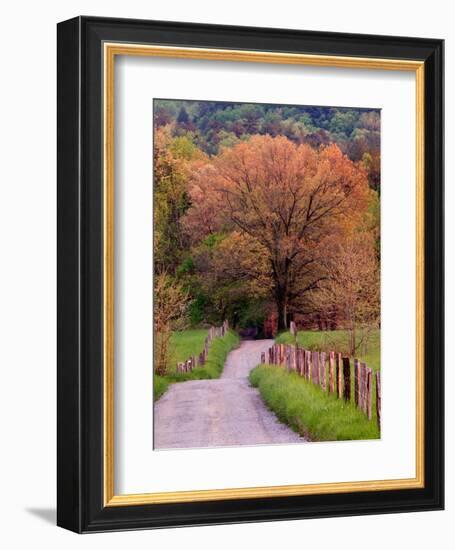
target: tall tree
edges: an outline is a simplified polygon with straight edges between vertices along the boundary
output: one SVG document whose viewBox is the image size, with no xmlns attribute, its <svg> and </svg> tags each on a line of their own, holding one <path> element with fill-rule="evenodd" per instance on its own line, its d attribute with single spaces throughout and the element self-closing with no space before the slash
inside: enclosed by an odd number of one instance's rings
<svg viewBox="0 0 455 550">
<path fill-rule="evenodd" d="M 181 330 L 185 328 L 187 311 L 190 299 L 188 294 L 176 280 L 163 271 L 155 275 L 154 286 L 154 369 L 156 374 L 165 375 L 167 368 L 169 356 L 168 355 L 170 338 L 173 330 Z"/>
<path fill-rule="evenodd" d="M 296 300 L 316 288 L 325 277 L 322 260 L 324 252 L 320 245 L 327 236 L 339 230 L 346 217 L 356 217 L 366 204 L 368 191 L 367 177 L 363 165 L 352 163 L 335 144 L 316 150 L 307 145 L 296 145 L 285 137 L 255 136 L 248 141 L 237 144 L 231 149 L 224 150 L 212 161 L 210 170 L 204 169 L 208 180 L 201 171 L 198 176 L 199 191 L 204 188 L 218 195 L 216 203 L 222 205 L 217 215 L 220 223 L 230 224 L 243 235 L 259 245 L 268 266 L 270 281 L 270 292 L 275 302 L 278 314 L 278 329 L 287 328 L 288 316 Z M 194 202 L 187 215 L 194 220 L 200 219 L 199 204 Z"/>
<path fill-rule="evenodd" d="M 187 136 L 172 138 L 170 128 L 164 127 L 156 130 L 154 144 L 154 256 L 156 270 L 166 270 L 170 273 L 174 273 L 181 259 L 182 251 L 185 247 L 185 241 L 180 220 L 190 205 L 187 190 L 187 182 L 192 163 L 204 162 L 207 156 L 199 150 Z"/>
<path fill-rule="evenodd" d="M 343 238 L 332 239 L 325 244 L 328 251 L 325 259 L 327 276 L 323 283 L 312 294 L 313 305 L 322 316 L 336 310 L 341 317 L 349 332 L 350 340 L 349 345 L 351 355 L 355 354 L 359 347 L 369 335 L 370 329 L 378 327 L 380 314 L 380 302 L 379 263 L 375 248 L 374 235 L 372 231 L 364 231 L 356 228 L 347 233 Z"/>
</svg>

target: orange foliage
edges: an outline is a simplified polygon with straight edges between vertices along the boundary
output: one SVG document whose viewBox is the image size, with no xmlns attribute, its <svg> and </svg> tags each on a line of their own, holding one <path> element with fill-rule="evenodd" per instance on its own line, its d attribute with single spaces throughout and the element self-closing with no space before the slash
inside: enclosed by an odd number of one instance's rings
<svg viewBox="0 0 455 550">
<path fill-rule="evenodd" d="M 268 136 L 257 136 L 223 151 L 212 160 L 196 167 L 190 178 L 189 192 L 192 206 L 185 215 L 184 224 L 187 230 L 195 239 L 220 230 L 231 231 L 236 230 L 252 245 L 243 247 L 250 259 L 237 262 L 237 266 L 252 275 L 260 262 L 264 265 L 270 292 L 278 309 L 278 329 L 286 328 L 288 315 L 307 292 L 313 291 L 326 276 L 324 269 L 324 241 L 332 235 L 342 236 L 347 228 L 360 224 L 369 200 L 369 192 L 367 174 L 363 164 L 355 164 L 334 144 L 316 150 L 305 144 L 297 145 L 281 135 L 274 138 Z"/>
</svg>

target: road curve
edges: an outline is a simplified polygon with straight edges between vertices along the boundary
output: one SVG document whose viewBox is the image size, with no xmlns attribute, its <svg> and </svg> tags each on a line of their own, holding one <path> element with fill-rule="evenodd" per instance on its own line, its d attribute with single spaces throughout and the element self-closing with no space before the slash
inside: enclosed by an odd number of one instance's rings
<svg viewBox="0 0 455 550">
<path fill-rule="evenodd" d="M 189 448 L 267 444 L 297 443 L 306 441 L 277 419 L 273 412 L 266 408 L 257 389 L 249 385 L 248 374 L 260 361 L 261 353 L 271 346 L 273 340 L 259 340 L 255 341 L 243 341 L 239 347 L 229 353 L 221 378 L 213 380 L 190 381 L 173 384 L 154 406 L 154 449 Z"/>
</svg>

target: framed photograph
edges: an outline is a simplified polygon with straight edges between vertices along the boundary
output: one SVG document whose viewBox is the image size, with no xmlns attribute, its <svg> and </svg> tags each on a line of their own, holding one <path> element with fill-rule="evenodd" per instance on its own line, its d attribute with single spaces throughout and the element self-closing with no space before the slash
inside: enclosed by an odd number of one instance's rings
<svg viewBox="0 0 455 550">
<path fill-rule="evenodd" d="M 58 525 L 76 532 L 85 532 L 443 509 L 443 40 L 376 36 L 149 21 L 80 17 L 58 24 Z"/>
</svg>

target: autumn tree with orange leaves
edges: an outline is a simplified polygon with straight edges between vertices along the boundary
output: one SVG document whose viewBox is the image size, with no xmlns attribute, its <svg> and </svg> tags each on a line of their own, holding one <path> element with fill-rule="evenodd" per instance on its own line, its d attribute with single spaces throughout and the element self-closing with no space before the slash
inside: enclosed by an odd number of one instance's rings
<svg viewBox="0 0 455 550">
<path fill-rule="evenodd" d="M 190 177 L 189 193 L 191 204 L 182 221 L 188 232 L 200 238 L 215 231 L 236 232 L 246 243 L 237 247 L 234 253 L 242 258 L 235 262 L 238 277 L 247 276 L 256 281 L 258 288 L 265 288 L 275 303 L 278 314 L 278 329 L 286 329 L 290 314 L 300 309 L 306 296 L 322 286 L 330 275 L 327 270 L 325 243 L 335 237 L 342 238 L 346 227 L 353 227 L 361 217 L 368 203 L 370 190 L 366 171 L 363 163 L 354 163 L 334 144 L 315 149 L 306 144 L 299 145 L 282 136 L 257 136 L 226 149 L 203 166 L 199 166 Z M 258 275 L 258 266 L 263 266 L 263 271 Z"/>
<path fill-rule="evenodd" d="M 334 311 L 343 319 L 349 335 L 349 353 L 354 356 L 361 346 L 366 344 L 373 329 L 379 328 L 380 310 L 380 277 L 379 262 L 375 249 L 373 232 L 356 229 L 347 233 L 342 239 L 335 239 L 327 243 L 328 249 L 325 259 L 325 266 L 326 277 L 323 283 L 311 293 L 311 302 L 314 309 L 318 311 L 321 317 L 328 316 Z"/>
</svg>

